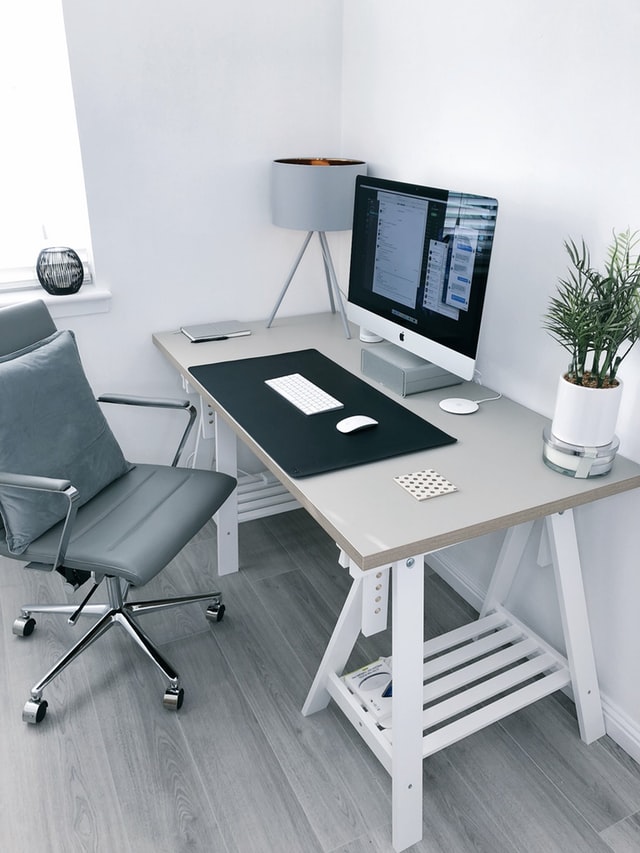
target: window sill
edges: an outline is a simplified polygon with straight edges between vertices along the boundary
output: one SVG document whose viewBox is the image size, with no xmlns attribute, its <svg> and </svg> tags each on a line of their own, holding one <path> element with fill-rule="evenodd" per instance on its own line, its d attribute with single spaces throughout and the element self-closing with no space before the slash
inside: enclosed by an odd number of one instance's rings
<svg viewBox="0 0 640 853">
<path fill-rule="evenodd" d="M 49 294 L 41 288 L 30 288 L 21 290 L 5 291 L 0 291 L 0 308 L 22 302 L 42 299 L 46 304 L 53 318 L 57 318 L 109 312 L 111 302 L 111 292 L 107 290 L 98 288 L 95 284 L 85 283 L 77 293 L 57 296 Z"/>
</svg>

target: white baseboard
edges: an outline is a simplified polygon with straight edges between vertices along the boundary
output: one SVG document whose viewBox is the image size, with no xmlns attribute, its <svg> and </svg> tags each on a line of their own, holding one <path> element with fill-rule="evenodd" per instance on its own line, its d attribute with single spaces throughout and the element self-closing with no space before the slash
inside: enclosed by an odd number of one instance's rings
<svg viewBox="0 0 640 853">
<path fill-rule="evenodd" d="M 601 697 L 606 733 L 632 758 L 640 764 L 640 725 L 637 721 L 633 720 L 604 694 Z M 475 609 L 479 611 L 482 605 L 485 591 L 466 575 L 462 567 L 453 560 L 448 557 L 450 551 L 443 551 L 436 554 L 429 555 L 428 564 L 433 570 L 440 577 L 468 603 Z"/>
<path fill-rule="evenodd" d="M 640 764 L 640 726 L 604 695 L 601 695 L 606 732 L 631 758 Z"/>
</svg>

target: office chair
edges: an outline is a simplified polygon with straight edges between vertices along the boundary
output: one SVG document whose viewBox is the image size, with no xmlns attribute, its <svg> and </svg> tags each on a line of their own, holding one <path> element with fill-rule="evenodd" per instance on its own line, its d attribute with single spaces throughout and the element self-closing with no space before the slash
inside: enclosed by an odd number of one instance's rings
<svg viewBox="0 0 640 853">
<path fill-rule="evenodd" d="M 26 563 L 25 569 L 59 572 L 73 589 L 91 583 L 80 604 L 24 605 L 12 628 L 15 635 L 27 638 L 35 629 L 34 613 L 65 613 L 71 625 L 83 614 L 100 617 L 75 644 L 33 687 L 23 710 L 23 721 L 34 724 L 44 720 L 48 703 L 42 698 L 45 687 L 96 640 L 116 624 L 121 626 L 169 680 L 163 699 L 165 707 L 178 711 L 185 695 L 177 673 L 138 625 L 138 616 L 189 602 L 211 601 L 205 616 L 211 621 L 220 621 L 225 610 L 218 592 L 210 592 L 163 600 L 127 601 L 129 589 L 144 585 L 159 573 L 222 506 L 236 486 L 235 478 L 218 472 L 176 467 L 197 413 L 190 402 L 112 395 L 95 399 L 83 371 L 73 333 L 57 329 L 44 302 L 39 300 L 0 309 L 0 555 Z M 98 402 L 184 410 L 188 415 L 188 422 L 172 465 L 131 464 L 125 459 Z M 89 603 L 98 588 L 106 589 L 108 604 Z"/>
</svg>

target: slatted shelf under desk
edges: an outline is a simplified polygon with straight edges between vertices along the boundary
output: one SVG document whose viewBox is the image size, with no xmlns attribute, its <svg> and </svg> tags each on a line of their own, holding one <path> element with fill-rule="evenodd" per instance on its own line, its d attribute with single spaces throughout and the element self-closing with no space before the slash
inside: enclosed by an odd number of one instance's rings
<svg viewBox="0 0 640 853">
<path fill-rule="evenodd" d="M 494 613 L 425 642 L 423 652 L 423 758 L 428 756 L 528 705 L 570 684 L 571 678 L 567 660 L 505 609 L 500 606 Z M 344 677 L 331 673 L 327 690 L 387 770 L 391 774 L 393 728 L 378 724 L 376 717 L 347 685 Z"/>
</svg>

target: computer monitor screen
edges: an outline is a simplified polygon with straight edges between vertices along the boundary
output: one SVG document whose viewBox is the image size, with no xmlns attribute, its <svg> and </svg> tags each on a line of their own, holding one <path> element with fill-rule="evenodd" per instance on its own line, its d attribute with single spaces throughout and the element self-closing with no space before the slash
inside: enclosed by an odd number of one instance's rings
<svg viewBox="0 0 640 853">
<path fill-rule="evenodd" d="M 473 378 L 498 206 L 494 198 L 392 181 L 363 175 L 356 178 L 356 184 L 347 313 L 354 323 L 464 379 Z"/>
</svg>

